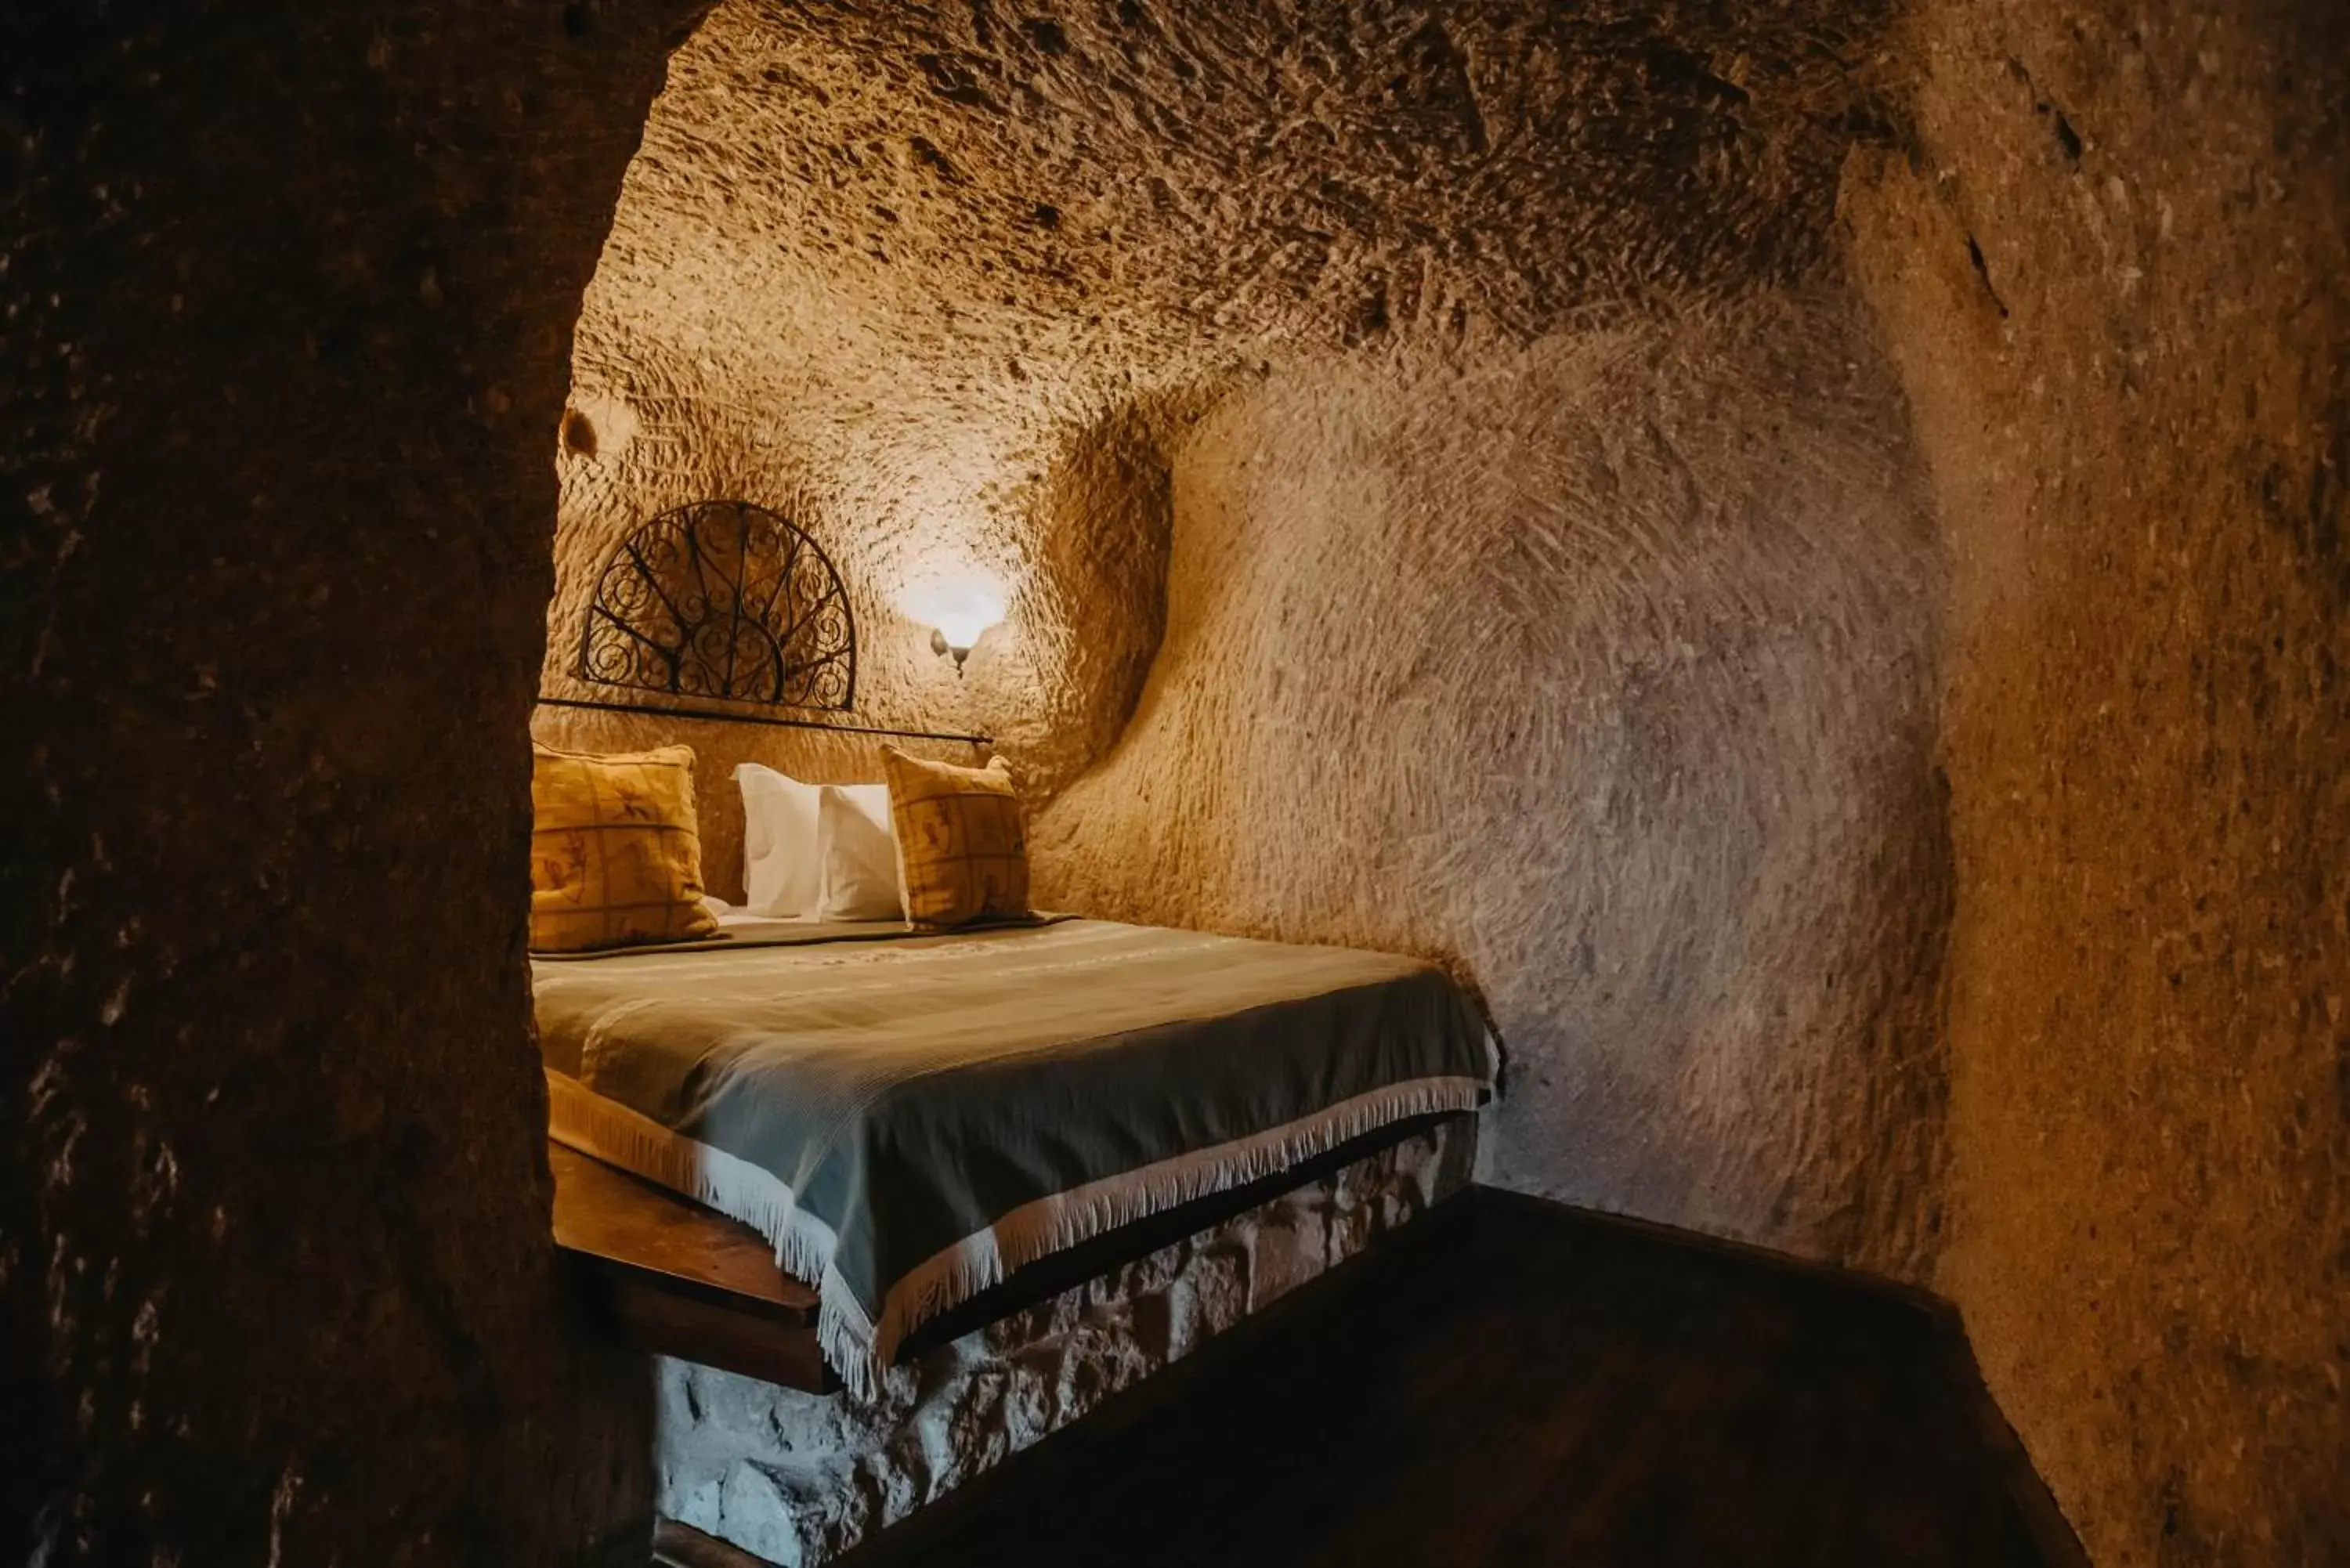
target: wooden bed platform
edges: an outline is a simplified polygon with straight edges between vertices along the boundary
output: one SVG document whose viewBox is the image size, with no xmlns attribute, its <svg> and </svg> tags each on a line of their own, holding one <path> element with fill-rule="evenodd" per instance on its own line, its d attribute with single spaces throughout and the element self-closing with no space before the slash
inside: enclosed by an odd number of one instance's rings
<svg viewBox="0 0 2350 1568">
<path fill-rule="evenodd" d="M 818 1354 L 815 1331 L 818 1293 L 781 1271 L 769 1243 L 754 1229 L 551 1140 L 547 1148 L 555 1180 L 554 1234 L 568 1267 L 605 1301 L 619 1323 L 643 1348 L 795 1387 L 822 1392 L 836 1387 Z"/>
<path fill-rule="evenodd" d="M 799 1389 L 830 1393 L 840 1386 L 822 1362 L 816 1340 L 816 1290 L 782 1272 L 767 1241 L 751 1228 L 551 1140 L 547 1149 L 555 1180 L 554 1234 L 567 1267 L 583 1289 L 599 1298 L 623 1332 L 649 1350 Z M 1185 1204 L 1035 1262 L 913 1333 L 900 1350 L 901 1360 L 962 1335 L 1422 1132 L 1449 1116 L 1430 1116 L 1397 1122 L 1263 1179 Z"/>
</svg>

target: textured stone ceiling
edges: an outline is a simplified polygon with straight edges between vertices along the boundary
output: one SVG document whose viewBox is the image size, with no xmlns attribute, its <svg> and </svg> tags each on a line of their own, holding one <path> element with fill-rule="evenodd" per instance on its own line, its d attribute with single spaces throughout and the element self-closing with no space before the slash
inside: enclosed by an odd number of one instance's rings
<svg viewBox="0 0 2350 1568">
<path fill-rule="evenodd" d="M 675 64 L 606 266 L 644 286 L 667 278 L 717 346 L 758 355 L 809 321 L 778 306 L 816 278 L 827 303 L 857 306 L 837 327 L 889 316 L 905 335 L 885 372 L 918 366 L 947 385 L 1019 379 L 1020 358 L 1197 347 L 1321 330 L 1364 336 L 1395 324 L 1480 322 L 1533 333 L 1584 302 L 1798 275 L 1821 259 L 1836 161 L 1865 109 L 1855 74 L 1882 18 L 1868 5 L 1700 6 L 1101 5 L 1015 12 L 993 6 L 738 3 L 723 5 Z"/>
<path fill-rule="evenodd" d="M 1534 337 L 1585 312 L 1605 315 L 1816 275 L 1826 264 L 1835 167 L 1854 134 L 1881 123 L 1862 71 L 1882 18 L 1874 6 L 1218 5 L 784 5 L 738 0 L 721 6 L 672 61 L 579 327 L 573 395 L 595 452 L 567 453 L 550 680 L 556 681 L 594 569 L 630 524 L 682 501 L 734 493 L 792 508 L 834 552 L 860 602 L 860 711 L 883 722 L 984 723 L 1005 739 L 1036 786 L 1055 791 L 1107 746 L 1133 704 L 1159 632 L 1169 512 L 1166 452 L 1204 406 L 1286 354 L 1352 349 L 1458 353 Z M 907 600 L 935 577 L 977 576 L 1007 593 L 1011 619 L 962 682 L 942 679 Z"/>
</svg>

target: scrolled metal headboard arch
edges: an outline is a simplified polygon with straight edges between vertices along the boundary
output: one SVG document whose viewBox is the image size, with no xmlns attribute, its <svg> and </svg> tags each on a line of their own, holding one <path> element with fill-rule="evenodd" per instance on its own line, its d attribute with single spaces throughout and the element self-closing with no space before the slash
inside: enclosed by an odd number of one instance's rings
<svg viewBox="0 0 2350 1568">
<path fill-rule="evenodd" d="M 857 675 L 857 628 L 849 597 L 832 558 L 801 526 L 778 512 L 742 500 L 703 500 L 675 508 L 637 525 L 606 560 L 581 620 L 574 674 L 585 683 L 668 699 L 659 703 L 540 695 L 544 705 L 983 743 L 988 737 L 959 732 L 896 729 L 754 712 L 681 706 L 681 702 L 729 701 L 764 708 L 847 713 L 854 706 Z"/>
<path fill-rule="evenodd" d="M 749 502 L 723 500 L 693 503 L 658 515 L 632 531 L 607 560 L 581 624 L 577 671 L 582 680 L 686 699 L 737 701 L 772 706 L 847 711 L 854 702 L 857 648 L 854 612 L 835 565 L 814 539 L 788 518 Z"/>
</svg>

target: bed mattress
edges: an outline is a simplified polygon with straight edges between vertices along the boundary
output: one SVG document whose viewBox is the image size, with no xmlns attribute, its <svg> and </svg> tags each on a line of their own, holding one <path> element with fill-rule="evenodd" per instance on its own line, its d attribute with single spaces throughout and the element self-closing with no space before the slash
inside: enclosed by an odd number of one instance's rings
<svg viewBox="0 0 2350 1568">
<path fill-rule="evenodd" d="M 775 1242 L 783 1267 L 819 1288 L 819 1347 L 848 1389 L 869 1395 L 906 1334 L 1033 1260 L 1151 1213 L 1271 1174 L 1396 1119 L 1475 1107 L 1491 1090 L 1492 1057 L 1476 1009 L 1440 969 L 1405 957 L 1079 919 L 1055 919 L 1011 929 L 918 937 L 893 924 L 814 929 L 784 922 L 731 922 L 721 940 L 691 948 L 534 961 L 537 1026 L 550 1085 L 552 1136 L 752 1223 Z"/>
</svg>

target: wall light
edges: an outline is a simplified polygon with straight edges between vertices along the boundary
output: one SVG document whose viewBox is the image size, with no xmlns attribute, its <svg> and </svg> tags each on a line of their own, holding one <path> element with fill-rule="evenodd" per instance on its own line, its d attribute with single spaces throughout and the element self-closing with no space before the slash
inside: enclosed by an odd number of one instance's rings
<svg viewBox="0 0 2350 1568">
<path fill-rule="evenodd" d="M 930 646 L 940 657 L 952 656 L 959 677 L 971 650 L 986 630 L 1001 622 L 1005 609 L 1001 594 L 986 585 L 966 579 L 939 583 L 920 596 L 916 614 L 934 626 Z"/>
</svg>

